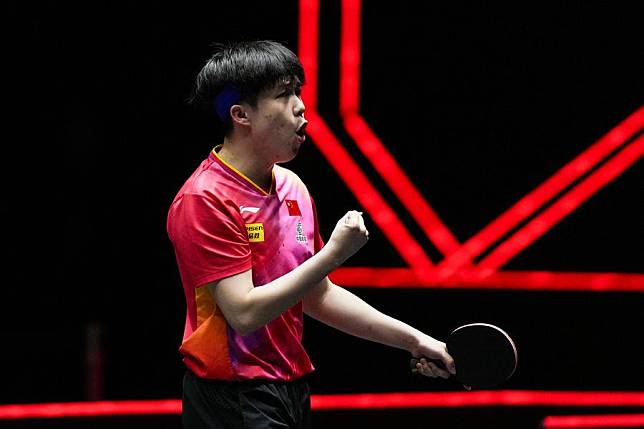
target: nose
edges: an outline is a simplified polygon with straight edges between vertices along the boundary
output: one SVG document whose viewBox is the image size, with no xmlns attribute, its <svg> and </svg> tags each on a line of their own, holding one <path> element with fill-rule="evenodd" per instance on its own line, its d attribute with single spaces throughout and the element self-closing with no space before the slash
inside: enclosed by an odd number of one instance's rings
<svg viewBox="0 0 644 429">
<path fill-rule="evenodd" d="M 296 99 L 293 110 L 295 116 L 303 116 L 306 109 L 304 104 L 301 98 L 296 96 L 295 99 Z"/>
</svg>

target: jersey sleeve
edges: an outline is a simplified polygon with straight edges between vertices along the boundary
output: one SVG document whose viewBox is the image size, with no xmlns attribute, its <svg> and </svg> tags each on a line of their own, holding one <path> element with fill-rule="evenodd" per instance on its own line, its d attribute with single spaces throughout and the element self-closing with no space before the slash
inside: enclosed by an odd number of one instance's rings
<svg viewBox="0 0 644 429">
<path fill-rule="evenodd" d="M 312 196 L 310 196 L 314 219 L 314 251 L 316 255 L 324 246 L 324 242 L 320 234 L 317 212 L 316 207 L 314 200 Z"/>
<path fill-rule="evenodd" d="M 252 267 L 251 254 L 247 233 L 242 218 L 233 206 L 227 205 L 214 197 L 196 194 L 185 194 L 180 204 L 176 209 L 174 222 L 173 241 L 178 263 L 185 281 L 195 287 L 246 271 Z"/>
</svg>

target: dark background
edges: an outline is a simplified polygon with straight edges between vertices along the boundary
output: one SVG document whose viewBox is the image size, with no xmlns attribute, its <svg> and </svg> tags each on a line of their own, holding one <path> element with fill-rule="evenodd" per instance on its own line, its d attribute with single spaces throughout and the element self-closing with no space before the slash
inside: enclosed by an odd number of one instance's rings
<svg viewBox="0 0 644 429">
<path fill-rule="evenodd" d="M 164 230 L 167 210 L 179 187 L 220 138 L 206 116 L 185 105 L 195 76 L 209 55 L 211 42 L 244 39 L 274 39 L 297 51 L 297 1 L 177 4 L 94 2 L 70 4 L 43 1 L 24 6 L 10 2 L 4 100 L 9 110 L 1 159 L 3 199 L 0 209 L 4 245 L 1 305 L 0 403 L 86 400 L 86 332 L 89 325 L 101 327 L 104 358 L 104 399 L 179 398 L 183 370 L 177 350 L 183 331 L 185 304 L 172 248 Z M 641 13 L 636 2 L 568 2 L 547 6 L 537 3 L 482 7 L 406 1 L 363 3 L 361 113 L 460 242 L 468 238 L 642 105 Z M 443 339 L 454 326 L 478 320 L 501 324 L 517 339 L 521 359 L 518 372 L 503 388 L 571 390 L 641 390 L 644 383 L 644 361 L 640 349 L 644 294 L 638 293 L 358 289 L 353 291 L 379 309 Z M 643 272 L 642 166 L 640 161 L 503 267 L 514 270 Z M 304 340 L 318 370 L 311 382 L 314 393 L 432 390 L 459 390 L 453 383 L 415 378 L 408 374 L 406 353 L 349 337 L 309 320 Z M 339 32 L 339 1 L 327 1 L 321 7 L 319 111 L 414 233 L 418 228 L 343 132 L 337 110 Z M 296 160 L 285 165 L 301 176 L 316 199 L 323 237 L 327 238 L 339 217 L 358 203 L 309 139 Z M 350 266 L 403 266 L 401 259 L 373 224 L 370 244 L 346 263 Z M 440 253 L 428 242 L 420 240 L 436 262 Z"/>
</svg>

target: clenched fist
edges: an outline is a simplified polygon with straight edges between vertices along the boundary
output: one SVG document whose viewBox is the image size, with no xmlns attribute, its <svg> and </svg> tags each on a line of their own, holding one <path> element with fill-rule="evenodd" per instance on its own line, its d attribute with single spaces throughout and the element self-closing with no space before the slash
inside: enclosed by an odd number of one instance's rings
<svg viewBox="0 0 644 429">
<path fill-rule="evenodd" d="M 364 220 L 362 216 L 362 212 L 354 211 L 347 212 L 337 223 L 326 246 L 330 248 L 337 265 L 340 265 L 367 243 L 369 237 L 369 233 L 365 226 Z"/>
</svg>

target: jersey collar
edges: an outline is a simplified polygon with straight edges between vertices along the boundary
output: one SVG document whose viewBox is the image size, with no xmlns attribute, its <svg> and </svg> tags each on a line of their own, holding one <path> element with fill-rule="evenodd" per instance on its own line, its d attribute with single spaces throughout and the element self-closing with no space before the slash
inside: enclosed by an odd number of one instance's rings
<svg viewBox="0 0 644 429">
<path fill-rule="evenodd" d="M 219 156 L 218 151 L 223 147 L 223 143 L 213 148 L 209 156 L 213 160 L 218 162 L 234 174 L 264 195 L 269 196 L 274 193 L 275 185 L 275 177 L 274 168 L 272 171 L 272 179 L 270 188 L 268 192 L 242 173 L 237 169 L 225 161 Z"/>
</svg>

